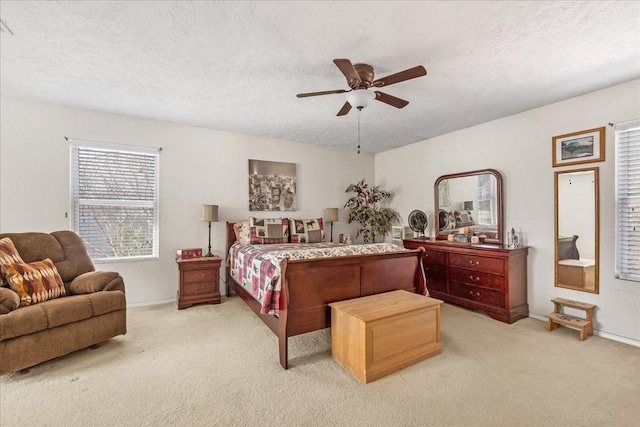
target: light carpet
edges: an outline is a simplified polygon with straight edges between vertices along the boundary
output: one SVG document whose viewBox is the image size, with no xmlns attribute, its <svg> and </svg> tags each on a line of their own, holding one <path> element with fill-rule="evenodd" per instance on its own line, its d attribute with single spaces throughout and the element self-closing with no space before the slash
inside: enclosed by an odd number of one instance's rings
<svg viewBox="0 0 640 427">
<path fill-rule="evenodd" d="M 640 349 L 595 336 L 579 342 L 577 331 L 563 327 L 549 333 L 544 322 L 530 318 L 508 325 L 476 312 L 446 304 L 442 308 L 441 324 L 442 354 L 365 385 L 359 382 L 330 357 L 330 329 L 290 338 L 290 370 L 283 370 L 278 363 L 277 338 L 237 296 L 216 305 L 201 305 L 178 311 L 174 303 L 128 309 L 128 334 L 111 340 L 94 349 L 88 349 L 33 367 L 28 374 L 14 373 L 0 377 L 0 424 L 4 426 L 217 426 L 518 426 L 637 426 L 640 422 Z"/>
</svg>

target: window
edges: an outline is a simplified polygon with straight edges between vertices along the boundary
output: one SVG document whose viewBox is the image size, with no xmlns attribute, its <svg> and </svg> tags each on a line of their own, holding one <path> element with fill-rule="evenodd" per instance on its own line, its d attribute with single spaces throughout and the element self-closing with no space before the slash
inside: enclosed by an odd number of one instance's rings
<svg viewBox="0 0 640 427">
<path fill-rule="evenodd" d="M 616 277 L 622 279 L 640 281 L 640 119 L 616 125 L 615 137 L 616 141 L 616 192 L 617 196 L 616 241 Z"/>
<path fill-rule="evenodd" d="M 478 175 L 478 185 L 477 189 L 478 193 L 478 201 L 477 216 L 476 223 L 482 225 L 494 225 L 497 223 L 496 214 L 496 208 L 495 179 L 489 172 L 484 174 Z"/>
<path fill-rule="evenodd" d="M 136 148 L 83 141 L 72 141 L 72 212 L 73 228 L 85 241 L 90 256 L 96 261 L 107 261 L 158 258 L 158 237 L 159 149 Z"/>
</svg>

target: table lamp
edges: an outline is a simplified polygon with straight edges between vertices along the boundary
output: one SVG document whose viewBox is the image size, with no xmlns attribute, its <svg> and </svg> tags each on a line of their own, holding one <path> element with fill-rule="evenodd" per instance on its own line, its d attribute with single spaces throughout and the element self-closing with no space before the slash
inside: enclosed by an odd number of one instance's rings
<svg viewBox="0 0 640 427">
<path fill-rule="evenodd" d="M 325 220 L 331 224 L 331 242 L 333 242 L 332 236 L 333 224 L 334 221 L 338 221 L 338 208 L 326 208 L 325 213 Z"/>
<path fill-rule="evenodd" d="M 202 211 L 201 220 L 207 222 L 208 222 L 209 233 L 209 237 L 208 252 L 204 257 L 210 257 L 214 256 L 211 251 L 211 222 L 218 222 L 218 205 L 202 205 Z"/>
</svg>

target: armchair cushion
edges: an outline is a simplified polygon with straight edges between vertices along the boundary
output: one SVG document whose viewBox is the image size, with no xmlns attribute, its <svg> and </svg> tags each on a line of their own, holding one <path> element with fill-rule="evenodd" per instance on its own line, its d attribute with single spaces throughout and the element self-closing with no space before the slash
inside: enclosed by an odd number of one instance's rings
<svg viewBox="0 0 640 427">
<path fill-rule="evenodd" d="M 73 280 L 69 286 L 70 294 L 87 294 L 107 290 L 113 290 L 121 288 L 120 287 L 121 278 L 118 272 L 100 271 L 92 271 L 80 275 Z"/>
<path fill-rule="evenodd" d="M 20 298 L 18 294 L 14 291 L 8 288 L 0 287 L 0 314 L 6 314 L 14 310 L 19 307 L 20 302 Z"/>
</svg>

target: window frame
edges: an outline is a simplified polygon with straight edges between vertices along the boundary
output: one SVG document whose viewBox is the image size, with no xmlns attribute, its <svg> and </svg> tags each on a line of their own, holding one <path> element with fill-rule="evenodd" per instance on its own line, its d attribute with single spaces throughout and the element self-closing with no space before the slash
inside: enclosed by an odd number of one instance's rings
<svg viewBox="0 0 640 427">
<path fill-rule="evenodd" d="M 633 130 L 640 133 L 640 119 L 637 119 L 615 124 L 615 155 L 616 159 L 615 170 L 615 196 L 616 200 L 615 235 L 615 276 L 617 279 L 640 282 L 640 271 L 637 273 L 631 272 L 629 268 L 632 263 L 627 258 L 632 255 L 625 253 L 625 257 L 622 252 L 630 249 L 621 247 L 629 241 L 624 241 L 623 234 L 626 229 L 626 221 L 630 221 L 631 214 L 625 215 L 625 207 L 631 202 L 632 209 L 637 210 L 640 216 L 640 189 L 636 190 L 631 197 L 623 197 L 620 187 L 622 183 L 626 186 L 628 177 L 627 171 L 629 166 L 629 157 L 623 153 L 627 152 L 627 148 L 620 145 L 624 142 L 631 143 L 631 146 L 639 150 L 636 154 L 640 157 L 640 134 L 632 141 L 621 141 L 621 133 L 626 134 Z M 634 168 L 640 172 L 640 163 Z M 640 248 L 634 251 L 640 254 Z"/>
<path fill-rule="evenodd" d="M 151 254 L 147 255 L 104 257 L 95 257 L 88 253 L 94 263 L 108 263 L 155 260 L 159 259 L 159 172 L 161 148 L 124 145 L 84 140 L 70 140 L 70 207 L 71 211 L 70 220 L 70 228 L 86 242 L 80 231 L 80 217 L 79 210 L 82 205 L 89 205 L 110 206 L 127 208 L 134 207 L 149 208 L 153 209 Z M 153 201 L 112 199 L 80 199 L 78 192 L 78 151 L 83 149 L 92 151 L 115 152 L 133 154 L 149 155 L 154 157 L 153 174 Z"/>
</svg>

